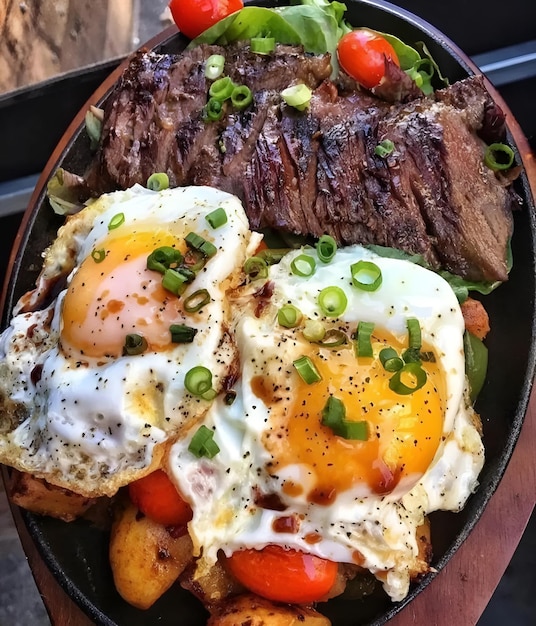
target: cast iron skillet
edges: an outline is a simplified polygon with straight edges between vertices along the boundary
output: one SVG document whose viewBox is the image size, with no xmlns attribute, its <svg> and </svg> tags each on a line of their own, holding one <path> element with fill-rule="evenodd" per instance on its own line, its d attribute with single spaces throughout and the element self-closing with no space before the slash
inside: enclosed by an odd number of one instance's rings
<svg viewBox="0 0 536 626">
<path fill-rule="evenodd" d="M 501 479 L 520 432 L 528 402 L 535 368 L 534 320 L 535 272 L 535 232 L 534 204 L 527 177 L 523 173 L 515 185 L 523 206 L 515 215 L 515 232 L 512 243 L 514 264 L 509 281 L 484 299 L 490 316 L 492 331 L 487 341 L 490 365 L 487 380 L 477 404 L 477 410 L 482 415 L 487 459 L 480 478 L 480 486 L 462 512 L 455 514 L 438 512 L 431 515 L 434 556 L 432 564 L 437 571 L 445 565 L 473 528 Z M 200 626 L 206 623 L 206 612 L 192 595 L 175 585 L 149 611 L 139 611 L 124 602 L 115 590 L 108 561 L 108 533 L 89 522 L 80 520 L 68 525 L 60 521 L 23 512 L 23 518 L 44 560 L 65 590 L 94 622 L 103 626 L 175 625 L 179 616 L 182 626 Z M 62 219 L 54 215 L 45 197 L 46 181 L 60 164 L 68 170 L 82 173 L 90 157 L 87 138 L 83 125 L 84 108 L 73 122 L 46 167 L 25 215 L 15 245 L 4 291 L 3 328 L 8 324 L 13 305 L 22 294 L 33 286 L 41 263 L 41 252 L 53 239 Z M 445 36 L 425 21 L 400 8 L 380 0 L 347 0 L 347 18 L 354 26 L 366 26 L 394 34 L 408 43 L 424 41 L 445 75 L 453 82 L 478 71 L 469 59 Z M 337 626 L 381 625 L 385 623 L 418 594 L 434 577 L 430 574 L 412 589 L 404 602 L 393 604 L 381 590 L 363 602 L 333 600 L 319 607 Z M 179 52 L 187 42 L 172 27 L 149 43 L 162 52 Z M 116 70 L 90 101 L 97 103 L 104 98 L 120 74 Z M 269 6 L 287 3 L 266 1 L 255 3 Z M 517 145 L 516 160 L 522 164 L 522 154 Z M 516 147 L 511 132 L 508 140 Z"/>
</svg>

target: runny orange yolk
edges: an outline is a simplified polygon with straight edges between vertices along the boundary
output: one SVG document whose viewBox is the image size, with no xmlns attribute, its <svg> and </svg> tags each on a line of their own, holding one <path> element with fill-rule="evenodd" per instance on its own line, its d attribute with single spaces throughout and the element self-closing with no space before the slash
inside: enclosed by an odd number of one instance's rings
<svg viewBox="0 0 536 626">
<path fill-rule="evenodd" d="M 422 388 L 409 395 L 399 395 L 388 387 L 392 374 L 384 369 L 377 356 L 382 347 L 391 346 L 400 354 L 406 348 L 394 336 L 373 339 L 375 358 L 356 358 L 353 346 L 348 345 L 337 352 L 308 345 L 308 354 L 322 376 L 322 380 L 312 384 L 305 383 L 297 373 L 291 373 L 286 391 L 289 402 L 279 402 L 280 387 L 272 397 L 270 424 L 272 429 L 264 437 L 264 444 L 274 458 L 269 469 L 274 475 L 285 466 L 304 463 L 312 478 L 306 494 L 310 501 L 328 505 L 341 493 L 363 485 L 369 493 L 388 494 L 403 481 L 403 490 L 411 488 L 429 466 L 436 452 L 442 436 L 445 391 L 442 373 L 437 363 L 422 363 L 427 375 L 427 382 Z M 342 400 L 346 409 L 346 420 L 367 421 L 369 434 L 367 441 L 347 440 L 334 434 L 330 428 L 321 424 L 322 411 L 330 395 Z M 286 481 L 282 490 L 291 496 L 304 492 L 304 486 Z M 266 401 L 268 382 L 258 380 L 252 389 Z"/>
<path fill-rule="evenodd" d="M 149 350 L 163 350 L 171 344 L 170 325 L 184 321 L 180 300 L 161 286 L 162 274 L 146 268 L 147 258 L 151 252 L 160 246 L 176 246 L 177 238 L 166 231 L 149 232 L 111 233 L 98 249 L 104 251 L 105 258 L 99 263 L 90 255 L 82 262 L 70 284 L 64 300 L 62 314 L 61 346 L 64 352 L 74 358 L 92 357 L 96 358 L 117 357 L 121 355 L 127 334 L 138 334 L 146 338 Z"/>
</svg>

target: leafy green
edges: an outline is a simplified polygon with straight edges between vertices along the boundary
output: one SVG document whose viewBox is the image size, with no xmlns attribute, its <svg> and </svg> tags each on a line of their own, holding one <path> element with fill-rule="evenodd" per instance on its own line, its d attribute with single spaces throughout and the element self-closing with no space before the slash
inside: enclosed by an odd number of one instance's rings
<svg viewBox="0 0 536 626">
<path fill-rule="evenodd" d="M 410 254 L 401 250 L 372 244 L 366 247 L 380 256 L 388 258 L 406 260 L 426 268 L 437 273 L 449 283 L 460 303 L 464 302 L 467 298 L 470 291 L 474 291 L 486 295 L 490 293 L 501 284 L 499 281 L 470 281 L 445 270 L 436 270 L 430 266 L 420 254 Z M 508 256 L 508 267 L 511 268 L 510 257 L 510 253 Z"/>
</svg>

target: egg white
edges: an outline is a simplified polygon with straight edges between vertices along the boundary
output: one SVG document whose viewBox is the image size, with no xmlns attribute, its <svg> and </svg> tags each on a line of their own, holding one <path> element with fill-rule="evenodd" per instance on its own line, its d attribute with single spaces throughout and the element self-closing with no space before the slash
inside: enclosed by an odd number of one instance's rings
<svg viewBox="0 0 536 626">
<path fill-rule="evenodd" d="M 355 562 L 356 552 L 360 555 L 360 564 L 378 577 L 393 600 L 402 600 L 408 594 L 411 572 L 417 568 L 418 550 L 416 534 L 426 514 L 438 509 L 458 510 L 475 488 L 484 457 L 483 448 L 474 413 L 466 400 L 466 383 L 463 347 L 464 324 L 459 305 L 451 288 L 440 276 L 410 262 L 381 257 L 357 245 L 339 250 L 330 264 L 321 263 L 312 249 L 300 250 L 289 254 L 277 265 L 271 267 L 267 281 L 274 287 L 266 312 L 259 315 L 253 295 L 260 288 L 256 282 L 238 296 L 240 311 L 233 328 L 239 351 L 242 378 L 236 386 L 237 398 L 230 407 L 219 398 L 206 415 L 205 424 L 212 429 L 220 451 L 213 459 L 197 458 L 187 449 L 192 433 L 174 444 L 168 458 L 168 468 L 182 494 L 191 502 L 194 513 L 190 530 L 202 567 L 210 567 L 221 550 L 228 555 L 237 550 L 275 544 L 308 552 L 339 562 Z M 271 475 L 266 469 L 271 457 L 261 440 L 270 427 L 270 407 L 252 391 L 251 381 L 257 375 L 262 375 L 271 359 L 287 365 L 300 355 L 300 343 L 288 339 L 277 324 L 276 313 L 283 304 L 292 303 L 309 319 L 325 319 L 316 301 L 320 290 L 335 285 L 342 287 L 348 299 L 348 306 L 340 318 L 343 322 L 369 321 L 397 335 L 405 334 L 407 317 L 418 317 L 424 342 L 433 347 L 445 380 L 445 405 L 442 441 L 428 470 L 416 481 L 382 496 L 373 493 L 362 485 L 339 495 L 329 507 L 309 502 L 305 495 L 281 495 L 285 512 L 263 508 L 256 500 L 258 493 L 282 493 L 282 485 L 288 477 L 301 484 L 307 481 L 307 468 L 292 464 Z M 382 270 L 383 284 L 376 292 L 361 291 L 351 285 L 350 265 L 361 259 L 373 261 Z M 290 269 L 291 260 L 305 251 L 316 259 L 316 272 L 310 277 L 295 276 Z M 299 518 L 299 532 L 274 532 L 274 523 L 283 515 Z M 290 368 L 283 368 L 282 381 L 291 376 Z M 306 538 L 313 535 L 321 538 L 312 543 Z"/>
<path fill-rule="evenodd" d="M 184 385 L 185 372 L 201 364 L 211 368 L 214 388 L 219 389 L 235 358 L 235 348 L 227 332 L 229 314 L 225 291 L 230 278 L 237 280 L 250 245 L 255 246 L 259 238 L 251 235 L 243 208 L 235 196 L 207 187 L 188 187 L 155 192 L 137 186 L 129 190 L 105 195 L 73 218 L 76 227 L 66 225 L 45 257 L 45 268 L 66 262 L 72 255 L 74 268 L 67 280 L 67 286 L 46 310 L 17 314 L 0 338 L 0 352 L 3 394 L 10 398 L 18 420 L 0 434 L 0 459 L 20 469 L 85 495 L 111 495 L 121 486 L 149 469 L 159 445 L 176 436 L 193 420 L 201 418 L 210 403 L 188 393 Z M 219 250 L 190 285 L 191 292 L 206 287 L 212 300 L 192 317 L 191 325 L 199 330 L 191 344 L 171 344 L 170 349 L 110 359 L 74 358 L 60 349 L 64 298 L 68 288 L 82 262 L 108 240 L 110 219 L 121 211 L 126 221 L 116 230 L 149 231 L 156 228 L 166 228 L 183 238 L 189 229 L 211 240 Z M 222 206 L 228 215 L 227 223 L 213 230 L 209 227 L 204 216 Z"/>
</svg>

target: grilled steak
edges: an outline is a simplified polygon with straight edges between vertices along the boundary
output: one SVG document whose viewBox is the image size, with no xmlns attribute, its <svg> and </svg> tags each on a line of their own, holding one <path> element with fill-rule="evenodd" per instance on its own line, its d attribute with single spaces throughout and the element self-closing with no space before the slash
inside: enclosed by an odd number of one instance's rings
<svg viewBox="0 0 536 626">
<path fill-rule="evenodd" d="M 416 97 L 414 91 L 404 86 L 404 102 L 391 103 L 353 87 L 348 77 L 333 83 L 329 55 L 306 55 L 297 47 L 281 46 L 271 55 L 254 55 L 244 43 L 226 47 L 202 45 L 177 56 L 140 53 L 133 59 L 106 105 L 100 150 L 86 178 L 94 194 L 145 182 L 154 171 L 167 172 L 171 185 L 211 185 L 236 194 L 243 202 L 253 229 L 272 227 L 293 233 L 318 236 L 329 232 L 340 244 L 373 243 L 421 254 L 434 267 L 441 267 L 471 280 L 503 281 L 507 279 L 506 250 L 512 230 L 512 209 L 517 197 L 506 182 L 482 164 L 486 142 L 499 140 L 504 132 L 504 120 L 479 77 L 468 78 L 429 97 Z M 204 62 L 212 53 L 226 56 L 225 72 L 235 83 L 249 86 L 254 102 L 243 111 L 234 110 L 229 104 L 221 121 L 207 122 L 204 111 L 210 82 L 204 76 Z M 293 83 L 306 83 L 314 93 L 309 108 L 302 113 L 283 103 L 279 92 Z M 374 150 L 386 138 L 395 144 L 392 153 L 382 158 Z"/>
</svg>

